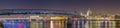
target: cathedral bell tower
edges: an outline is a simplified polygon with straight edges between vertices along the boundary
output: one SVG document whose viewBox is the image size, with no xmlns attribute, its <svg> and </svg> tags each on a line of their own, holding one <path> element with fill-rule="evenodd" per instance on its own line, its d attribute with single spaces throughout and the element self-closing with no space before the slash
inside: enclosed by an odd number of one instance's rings
<svg viewBox="0 0 120 28">
<path fill-rule="evenodd" d="M 90 8 L 88 8 L 89 10 L 87 12 L 86 16 L 91 16 L 92 14 L 92 10 L 91 12 Z"/>
</svg>

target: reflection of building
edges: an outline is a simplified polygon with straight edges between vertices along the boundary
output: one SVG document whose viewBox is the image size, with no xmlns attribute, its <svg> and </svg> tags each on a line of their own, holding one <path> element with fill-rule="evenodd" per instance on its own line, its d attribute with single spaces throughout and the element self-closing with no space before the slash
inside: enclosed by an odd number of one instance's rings
<svg viewBox="0 0 120 28">
<path fill-rule="evenodd" d="M 85 28 L 86 26 L 85 27 L 86 21 L 86 17 L 82 16 L 78 17 L 76 17 L 71 19 L 72 25 L 72 27 L 70 28 Z"/>
<path fill-rule="evenodd" d="M 0 21 L 0 28 L 4 28 L 2 22 L 4 21 Z"/>
<path fill-rule="evenodd" d="M 116 23 L 116 28 L 120 28 L 120 15 L 115 15 Z"/>
</svg>

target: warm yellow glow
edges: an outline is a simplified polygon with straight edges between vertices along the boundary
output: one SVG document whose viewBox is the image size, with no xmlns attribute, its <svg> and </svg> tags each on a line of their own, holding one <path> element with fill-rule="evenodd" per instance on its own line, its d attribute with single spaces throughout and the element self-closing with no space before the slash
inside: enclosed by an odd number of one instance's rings
<svg viewBox="0 0 120 28">
<path fill-rule="evenodd" d="M 28 17 L 31 19 L 45 19 L 41 16 L 35 15 L 33 16 Z"/>
<path fill-rule="evenodd" d="M 35 17 L 40 17 L 36 15 L 37 16 L 29 16 L 34 18 Z"/>
<path fill-rule="evenodd" d="M 54 25 L 53 21 L 50 21 L 50 28 L 54 28 L 54 26 L 53 23 Z"/>
<path fill-rule="evenodd" d="M 67 19 L 67 17 L 65 16 L 54 16 L 56 17 L 51 17 L 51 19 Z"/>
</svg>

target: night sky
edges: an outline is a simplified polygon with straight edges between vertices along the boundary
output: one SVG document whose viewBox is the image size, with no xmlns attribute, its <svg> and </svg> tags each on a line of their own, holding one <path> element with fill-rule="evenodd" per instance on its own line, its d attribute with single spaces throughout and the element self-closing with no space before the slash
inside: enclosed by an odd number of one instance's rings
<svg viewBox="0 0 120 28">
<path fill-rule="evenodd" d="M 120 15 L 120 5 L 119 7 L 120 3 L 119 1 L 120 1 L 120 0 L 4 0 L 0 0 L 0 9 L 41 9 L 39 8 L 45 9 L 58 10 L 72 11 L 83 12 L 85 12 L 89 9 L 87 8 L 92 8 L 90 9 L 94 12 L 92 13 L 107 13 L 114 14 L 119 13 Z"/>
</svg>

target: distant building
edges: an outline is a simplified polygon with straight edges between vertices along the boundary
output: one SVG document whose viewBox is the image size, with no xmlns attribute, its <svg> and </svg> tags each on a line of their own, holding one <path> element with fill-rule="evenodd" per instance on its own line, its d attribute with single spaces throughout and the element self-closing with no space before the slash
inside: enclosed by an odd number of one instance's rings
<svg viewBox="0 0 120 28">
<path fill-rule="evenodd" d="M 92 14 L 92 12 L 89 7 L 89 10 L 88 10 L 86 15 L 89 16 L 93 15 Z"/>
<path fill-rule="evenodd" d="M 120 15 L 115 15 L 115 19 L 120 19 Z"/>
</svg>

